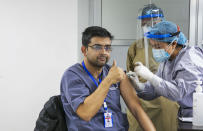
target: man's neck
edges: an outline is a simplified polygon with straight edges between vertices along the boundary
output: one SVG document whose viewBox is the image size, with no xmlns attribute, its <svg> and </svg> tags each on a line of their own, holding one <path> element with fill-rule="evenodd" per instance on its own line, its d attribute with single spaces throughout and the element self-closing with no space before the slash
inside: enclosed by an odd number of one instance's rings
<svg viewBox="0 0 203 131">
<path fill-rule="evenodd" d="M 94 78 L 97 79 L 98 79 L 98 78 L 102 71 L 102 68 L 100 68 L 93 66 L 86 60 L 84 60 L 84 63 L 87 69 L 91 74 L 91 76 L 92 74 Z"/>
</svg>

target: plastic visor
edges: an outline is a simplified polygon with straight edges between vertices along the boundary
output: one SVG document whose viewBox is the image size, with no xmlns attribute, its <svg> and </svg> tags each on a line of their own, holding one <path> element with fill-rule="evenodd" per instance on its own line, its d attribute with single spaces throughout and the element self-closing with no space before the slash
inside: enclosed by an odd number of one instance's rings
<svg viewBox="0 0 203 131">
<path fill-rule="evenodd" d="M 148 15 L 138 16 L 138 19 L 151 18 L 160 17 L 164 17 L 163 14 L 150 14 Z"/>
</svg>

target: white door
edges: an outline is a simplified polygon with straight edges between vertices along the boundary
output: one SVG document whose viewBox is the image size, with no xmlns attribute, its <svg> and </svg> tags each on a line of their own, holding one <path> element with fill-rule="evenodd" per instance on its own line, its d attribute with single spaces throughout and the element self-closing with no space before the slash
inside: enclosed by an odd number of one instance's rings
<svg viewBox="0 0 203 131">
<path fill-rule="evenodd" d="M 203 7 L 202 9 L 203 5 L 203 0 L 199 0 L 198 3 L 198 37 L 196 38 L 198 38 L 197 42 L 198 46 L 202 47 L 203 49 Z"/>
</svg>

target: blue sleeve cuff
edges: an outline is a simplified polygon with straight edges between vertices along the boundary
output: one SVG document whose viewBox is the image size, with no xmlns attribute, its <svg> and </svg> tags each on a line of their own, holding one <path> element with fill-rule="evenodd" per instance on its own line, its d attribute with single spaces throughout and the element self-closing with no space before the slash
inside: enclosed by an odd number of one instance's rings
<svg viewBox="0 0 203 131">
<path fill-rule="evenodd" d="M 71 104 L 71 108 L 72 108 L 75 113 L 76 111 L 77 110 L 79 105 L 83 103 L 85 99 L 85 97 L 78 97 L 77 99 L 73 100 Z"/>
</svg>

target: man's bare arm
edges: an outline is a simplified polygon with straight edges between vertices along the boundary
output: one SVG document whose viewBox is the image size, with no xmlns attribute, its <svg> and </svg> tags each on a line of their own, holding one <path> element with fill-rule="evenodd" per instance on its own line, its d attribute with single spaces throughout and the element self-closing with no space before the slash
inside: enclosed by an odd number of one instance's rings
<svg viewBox="0 0 203 131">
<path fill-rule="evenodd" d="M 153 124 L 150 119 L 145 112 L 142 107 L 140 103 L 137 95 L 135 90 L 132 86 L 127 76 L 124 77 L 126 78 L 122 80 L 120 86 L 121 94 L 126 104 L 131 112 L 139 123 L 141 127 L 142 127 L 144 131 L 156 131 L 156 130 Z"/>
</svg>

